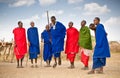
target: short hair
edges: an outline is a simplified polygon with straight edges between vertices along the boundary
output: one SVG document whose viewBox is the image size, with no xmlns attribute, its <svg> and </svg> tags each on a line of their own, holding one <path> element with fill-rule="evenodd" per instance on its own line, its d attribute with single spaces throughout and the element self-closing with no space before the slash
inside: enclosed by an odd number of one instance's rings
<svg viewBox="0 0 120 78">
<path fill-rule="evenodd" d="M 95 26 L 92 22 L 89 26 L 93 26 L 91 27 Z"/>
<path fill-rule="evenodd" d="M 18 21 L 18 26 L 21 22 L 22 24 L 22 21 Z"/>
<path fill-rule="evenodd" d="M 51 19 L 55 19 L 56 21 L 56 17 L 55 16 L 51 16 Z"/>
<path fill-rule="evenodd" d="M 96 26 L 92 23 L 89 25 L 89 27 L 91 30 L 95 30 L 93 28 Z"/>
<path fill-rule="evenodd" d="M 86 25 L 86 20 L 81 21 L 84 22 Z"/>
<path fill-rule="evenodd" d="M 35 22 L 33 21 L 31 21 L 30 24 Z"/>
<path fill-rule="evenodd" d="M 99 17 L 95 17 L 95 20 L 96 18 L 99 22 L 100 20 L 100 18 Z"/>
<path fill-rule="evenodd" d="M 48 23 L 45 27 L 49 27 Z"/>
<path fill-rule="evenodd" d="M 72 23 L 72 25 L 75 24 L 71 21 L 68 23 Z"/>
</svg>

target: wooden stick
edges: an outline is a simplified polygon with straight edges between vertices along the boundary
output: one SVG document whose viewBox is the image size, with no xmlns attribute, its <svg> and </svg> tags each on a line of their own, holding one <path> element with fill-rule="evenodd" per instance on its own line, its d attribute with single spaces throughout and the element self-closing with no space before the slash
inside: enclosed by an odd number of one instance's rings
<svg viewBox="0 0 120 78">
<path fill-rule="evenodd" d="M 47 16 L 48 26 L 49 24 L 49 12 L 47 10 Z"/>
</svg>

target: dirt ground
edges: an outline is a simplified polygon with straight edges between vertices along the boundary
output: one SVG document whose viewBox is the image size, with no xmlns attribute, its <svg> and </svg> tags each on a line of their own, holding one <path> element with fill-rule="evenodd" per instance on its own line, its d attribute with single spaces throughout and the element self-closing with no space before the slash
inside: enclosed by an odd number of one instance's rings
<svg viewBox="0 0 120 78">
<path fill-rule="evenodd" d="M 104 74 L 95 74 L 89 75 L 86 73 L 90 70 L 81 70 L 81 69 L 83 66 L 81 62 L 79 61 L 75 61 L 75 69 L 70 69 L 66 68 L 69 66 L 69 61 L 64 60 L 63 62 L 62 60 L 62 65 L 55 68 L 50 67 L 48 68 L 49 67 L 44 67 L 45 65 L 44 61 L 43 63 L 42 61 L 42 67 L 39 59 L 38 62 L 39 68 L 31 68 L 30 65 L 30 60 L 27 65 L 26 67 L 26 63 L 24 59 L 24 68 L 16 68 L 16 62 L 13 63 L 3 62 L 1 60 L 0 65 L 0 78 L 120 78 L 120 53 L 112 53 L 112 54 L 111 58 L 107 59 L 107 64 L 105 68 L 104 69 Z M 92 61 L 91 59 L 89 63 L 89 64 L 91 68 L 92 62 Z M 52 66 L 53 64 L 53 60 L 51 64 Z"/>
</svg>

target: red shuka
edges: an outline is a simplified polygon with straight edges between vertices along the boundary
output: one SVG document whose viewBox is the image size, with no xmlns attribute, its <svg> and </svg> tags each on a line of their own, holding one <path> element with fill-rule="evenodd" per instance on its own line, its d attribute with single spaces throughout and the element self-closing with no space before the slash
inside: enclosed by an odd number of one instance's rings
<svg viewBox="0 0 120 78">
<path fill-rule="evenodd" d="M 81 53 L 81 62 L 85 65 L 83 66 L 88 67 L 89 56 L 85 55 L 84 50 L 82 50 Z"/>
<path fill-rule="evenodd" d="M 73 27 L 67 29 L 67 39 L 66 39 L 66 48 L 65 48 L 65 52 L 68 55 L 67 57 L 68 59 L 74 58 L 71 61 L 75 61 L 73 60 L 75 58 L 75 55 L 74 55 L 74 57 L 73 57 L 73 52 L 75 54 L 78 53 L 78 50 L 79 50 L 78 40 L 79 40 L 79 33 L 77 29 Z M 72 55 L 69 55 L 72 54 Z M 70 56 L 72 56 L 70 57 Z M 72 53 L 71 53 L 72 52 Z"/>
<path fill-rule="evenodd" d="M 16 28 L 14 30 L 13 29 L 14 39 L 16 46 L 14 48 L 14 52 L 16 56 L 17 59 L 19 59 L 23 58 L 26 52 L 27 52 L 27 48 L 26 37 L 26 32 L 24 28 L 18 28 L 20 27 Z"/>
</svg>

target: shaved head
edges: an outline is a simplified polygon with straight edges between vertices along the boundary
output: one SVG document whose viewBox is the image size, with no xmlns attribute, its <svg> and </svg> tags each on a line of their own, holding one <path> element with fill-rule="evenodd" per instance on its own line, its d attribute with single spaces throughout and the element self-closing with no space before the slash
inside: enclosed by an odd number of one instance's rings
<svg viewBox="0 0 120 78">
<path fill-rule="evenodd" d="M 86 25 L 86 20 L 82 20 L 81 25 L 82 27 Z"/>
<path fill-rule="evenodd" d="M 50 28 L 49 25 L 45 25 L 47 26 L 45 27 L 48 32 Z"/>
<path fill-rule="evenodd" d="M 95 17 L 94 20 L 94 24 L 96 25 L 100 23 L 100 18 L 99 17 Z"/>
<path fill-rule="evenodd" d="M 73 26 L 73 22 L 71 20 L 68 25 L 69 27 L 69 28 Z"/>
<path fill-rule="evenodd" d="M 23 25 L 22 21 L 18 21 L 18 25 L 21 29 L 23 26 Z"/>
<path fill-rule="evenodd" d="M 30 23 L 31 27 L 34 27 L 34 22 L 32 20 Z"/>
</svg>

